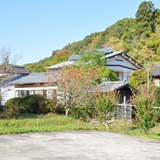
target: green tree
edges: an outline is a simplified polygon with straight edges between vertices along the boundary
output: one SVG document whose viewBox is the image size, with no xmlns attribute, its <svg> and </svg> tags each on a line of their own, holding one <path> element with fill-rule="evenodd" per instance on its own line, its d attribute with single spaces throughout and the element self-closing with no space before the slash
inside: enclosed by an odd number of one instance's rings
<svg viewBox="0 0 160 160">
<path fill-rule="evenodd" d="M 150 28 L 153 32 L 154 30 L 154 13 L 155 11 L 154 4 L 150 1 L 147 2 L 145 1 L 141 3 L 136 13 L 136 21 L 139 22 L 140 22 L 138 26 L 138 28 L 140 24 L 142 28 L 143 27 L 144 32 L 146 28 Z"/>
<path fill-rule="evenodd" d="M 160 116 L 159 111 L 155 108 L 154 108 L 156 105 L 156 88 L 154 86 L 150 87 L 150 91 L 145 85 L 139 89 L 140 93 L 136 94 L 133 95 L 132 100 L 133 104 L 134 104 L 136 109 L 135 113 L 136 117 L 135 122 L 138 128 L 142 129 L 146 134 L 152 127 L 154 127 L 158 120 Z"/>
<path fill-rule="evenodd" d="M 119 99 L 119 97 L 117 93 L 113 91 L 106 93 L 99 93 L 99 92 L 97 93 L 95 98 L 96 98 L 95 102 L 96 106 L 96 109 L 98 114 L 98 118 L 106 127 L 108 130 L 108 125 L 107 121 L 111 120 L 111 119 L 113 116 L 113 112 L 115 108 L 118 103 Z"/>
<path fill-rule="evenodd" d="M 99 52 L 95 50 L 92 51 L 88 52 L 85 52 L 81 53 L 81 59 L 78 60 L 76 64 L 76 66 L 84 68 L 92 68 L 93 70 L 98 69 L 99 73 L 99 79 L 98 81 L 100 82 L 109 80 L 114 81 L 118 80 L 118 78 L 115 73 L 115 72 L 110 69 L 104 65 L 107 63 L 106 59 L 102 58 L 105 56 L 104 53 L 105 52 Z"/>
<path fill-rule="evenodd" d="M 146 69 L 141 69 L 139 70 L 133 71 L 131 76 L 130 79 L 129 83 L 136 88 L 138 88 L 142 85 L 147 83 L 148 81 L 147 71 L 148 72 Z M 151 78 L 151 73 L 150 75 L 150 80 Z"/>
<path fill-rule="evenodd" d="M 51 56 L 42 60 L 37 63 L 27 65 L 24 66 L 30 70 L 37 71 L 42 71 L 47 67 L 64 61 L 68 60 L 70 55 L 77 54 L 82 51 L 90 50 L 95 49 L 112 46 L 117 50 L 123 50 L 133 58 L 143 65 L 147 61 L 151 61 L 151 59 L 155 61 L 160 61 L 160 36 L 159 32 L 160 24 L 160 9 L 154 8 L 154 4 L 150 1 L 145 1 L 140 4 L 138 9 L 136 13 L 136 18 L 125 18 L 116 22 L 116 23 L 105 29 L 105 31 L 101 32 L 92 33 L 86 36 L 83 40 L 66 45 L 63 49 L 58 51 L 54 51 Z"/>
<path fill-rule="evenodd" d="M 124 51 L 125 49 L 125 48 L 123 40 L 120 39 L 115 37 L 111 37 L 108 41 L 104 46 L 109 47 L 113 47 L 114 49 L 114 51 L 121 51 L 119 50 Z"/>
<path fill-rule="evenodd" d="M 60 98 L 59 103 L 63 106 L 64 106 L 65 111 L 65 115 L 68 116 L 70 109 L 77 106 L 78 105 L 83 105 L 85 104 L 87 100 L 85 99 L 87 98 L 89 89 L 92 87 L 93 83 L 94 82 L 95 82 L 99 75 L 97 71 L 98 70 L 93 70 L 90 68 L 85 69 L 73 67 L 62 68 L 62 72 L 61 73 L 60 78 L 58 78 L 57 83 L 58 89 L 58 93 Z M 55 76 L 53 76 L 53 79 L 55 79 Z M 51 81 L 52 83 L 52 78 Z"/>
</svg>

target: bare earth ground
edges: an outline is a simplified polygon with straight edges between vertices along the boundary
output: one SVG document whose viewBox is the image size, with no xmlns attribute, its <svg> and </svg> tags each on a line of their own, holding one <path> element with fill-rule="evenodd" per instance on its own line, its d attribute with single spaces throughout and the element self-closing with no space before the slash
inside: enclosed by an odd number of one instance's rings
<svg viewBox="0 0 160 160">
<path fill-rule="evenodd" d="M 104 132 L 100 131 L 67 131 L 63 132 L 59 132 L 37 133 L 21 134 L 13 135 L 0 135 L 0 160 L 59 160 L 160 160 L 160 143 L 159 141 L 144 139 L 137 138 L 124 135 L 117 134 Z"/>
</svg>

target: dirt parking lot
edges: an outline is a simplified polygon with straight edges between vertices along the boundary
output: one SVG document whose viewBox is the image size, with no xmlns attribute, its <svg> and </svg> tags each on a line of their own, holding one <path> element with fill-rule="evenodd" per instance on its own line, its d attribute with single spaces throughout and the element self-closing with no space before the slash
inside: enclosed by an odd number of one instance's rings
<svg viewBox="0 0 160 160">
<path fill-rule="evenodd" d="M 160 142 L 152 140 L 136 138 L 128 136 L 117 134 L 98 131 L 67 131 L 63 132 L 59 132 L 37 133 L 21 134 L 13 135 L 0 135 L 0 160 L 160 160 Z"/>
</svg>

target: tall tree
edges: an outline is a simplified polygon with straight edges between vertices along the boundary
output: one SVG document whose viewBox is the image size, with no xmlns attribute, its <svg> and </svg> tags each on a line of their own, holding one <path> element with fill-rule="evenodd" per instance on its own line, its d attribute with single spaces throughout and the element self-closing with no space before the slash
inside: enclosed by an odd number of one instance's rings
<svg viewBox="0 0 160 160">
<path fill-rule="evenodd" d="M 147 2 L 145 1 L 141 3 L 136 13 L 136 21 L 139 22 L 138 28 L 139 27 L 140 27 L 141 24 L 141 28 L 142 26 L 145 32 L 145 29 L 150 28 L 152 32 L 153 30 L 154 32 L 155 27 L 154 29 L 154 13 L 155 11 L 154 4 L 150 1 Z"/>
<path fill-rule="evenodd" d="M 100 52 L 95 50 L 87 52 L 82 52 L 81 54 L 81 58 L 77 61 L 76 65 L 79 67 L 86 68 L 92 68 L 93 70 L 95 69 L 99 71 L 99 82 L 110 80 L 114 81 L 118 80 L 118 78 L 115 73 L 115 72 L 110 69 L 107 67 L 106 66 L 107 61 L 104 58 L 105 55 L 104 52 Z"/>
<path fill-rule="evenodd" d="M 58 93 L 59 99 L 59 103 L 63 105 L 65 110 L 65 115 L 68 116 L 70 109 L 74 107 L 78 104 L 84 104 L 88 95 L 88 92 L 90 88 L 94 83 L 98 77 L 99 74 L 98 74 L 97 70 L 92 70 L 91 68 L 83 69 L 81 68 L 79 69 L 75 67 L 71 67 L 67 68 L 62 68 L 62 71 L 60 77 L 57 81 Z"/>
<path fill-rule="evenodd" d="M 13 78 L 13 75 L 14 77 L 16 73 L 15 73 L 14 69 L 13 69 L 16 63 L 19 58 L 19 57 L 20 56 L 16 55 L 12 57 L 11 56 L 12 52 L 11 48 L 5 47 L 5 46 L 1 48 L 0 51 L 0 100 L 5 93 L 7 91 L 4 89 L 2 89 L 2 85 L 3 87 L 4 83 L 6 87 L 7 85 L 5 84 L 8 84 L 7 82 Z"/>
</svg>

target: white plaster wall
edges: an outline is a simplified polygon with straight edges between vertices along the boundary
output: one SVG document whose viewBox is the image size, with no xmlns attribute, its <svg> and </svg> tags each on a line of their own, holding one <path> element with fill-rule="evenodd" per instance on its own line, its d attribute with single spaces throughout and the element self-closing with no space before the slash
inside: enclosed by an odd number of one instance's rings
<svg viewBox="0 0 160 160">
<path fill-rule="evenodd" d="M 46 86 L 48 87 L 25 87 L 19 88 L 15 88 L 14 93 L 15 97 L 17 95 L 16 91 L 24 91 L 22 90 L 26 91 L 30 91 L 31 94 L 31 91 L 40 91 L 47 90 L 47 97 L 50 98 L 52 98 L 50 96 L 52 95 L 49 94 L 49 90 L 57 90 L 57 86 L 50 86 L 52 87 Z"/>
<path fill-rule="evenodd" d="M 118 55 L 118 56 L 107 59 L 107 63 L 108 65 L 111 64 L 118 65 L 122 65 L 127 67 L 132 68 L 136 70 L 139 69 L 137 67 L 127 60 L 120 55 Z M 124 61 L 116 61 L 116 59 L 119 59 Z"/>
<path fill-rule="evenodd" d="M 160 79 L 156 78 L 154 80 L 155 85 L 159 87 L 160 87 Z"/>
<path fill-rule="evenodd" d="M 128 82 L 130 78 L 130 76 L 134 70 L 138 70 L 138 68 L 124 58 L 120 55 L 118 55 L 118 56 L 107 59 L 107 61 L 106 65 L 122 65 L 120 66 L 106 66 L 109 68 L 115 71 L 120 72 L 124 72 L 121 74 L 124 74 L 120 76 L 120 80 L 124 80 Z M 116 61 L 116 59 L 119 59 L 124 61 Z M 124 68 L 127 67 L 129 68 Z M 124 66 L 126 67 L 123 67 Z"/>
<path fill-rule="evenodd" d="M 1 105 L 5 105 L 6 101 L 10 99 L 15 97 L 15 93 L 14 95 L 15 91 L 15 87 L 13 84 L 12 86 L 8 86 L 4 87 L 1 88 L 1 97 L 2 95 Z"/>
</svg>

